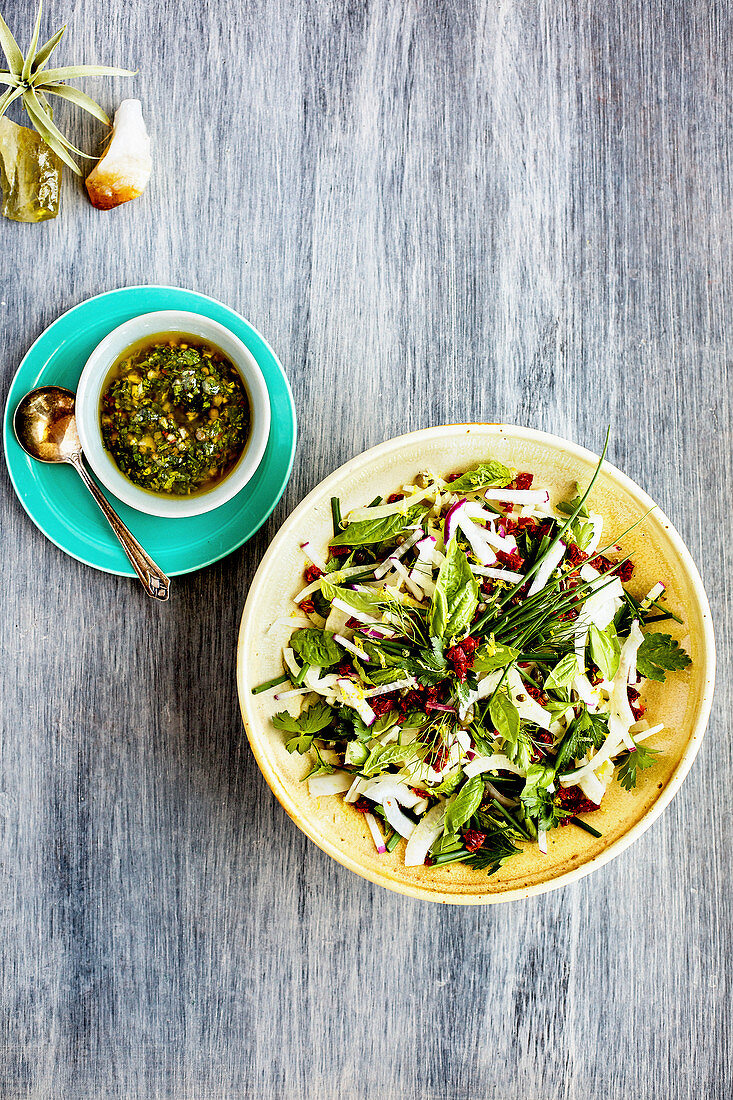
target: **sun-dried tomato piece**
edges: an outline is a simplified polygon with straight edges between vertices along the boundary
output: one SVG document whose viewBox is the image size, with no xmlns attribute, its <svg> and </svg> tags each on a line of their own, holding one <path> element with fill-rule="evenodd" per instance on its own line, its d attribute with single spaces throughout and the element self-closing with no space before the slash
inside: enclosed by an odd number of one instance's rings
<svg viewBox="0 0 733 1100">
<path fill-rule="evenodd" d="M 626 560 L 617 571 L 617 575 L 624 584 L 631 579 L 634 569 L 634 563 L 630 560 Z"/>
<path fill-rule="evenodd" d="M 575 567 L 584 564 L 588 559 L 588 554 L 583 551 L 575 544 L 571 543 L 568 548 L 566 555 L 566 561 Z"/>
<path fill-rule="evenodd" d="M 391 711 L 398 709 L 398 697 L 396 693 L 391 692 L 369 698 L 369 704 L 378 718 Z"/>
<path fill-rule="evenodd" d="M 519 552 L 517 548 L 510 552 L 504 551 L 497 551 L 497 559 L 499 563 L 508 569 L 516 571 L 520 570 L 524 564 L 524 559 Z"/>
<path fill-rule="evenodd" d="M 313 614 L 315 611 L 315 606 L 313 600 L 308 598 L 301 601 L 299 607 L 300 605 L 301 610 L 307 614 Z"/>
<path fill-rule="evenodd" d="M 580 787 L 576 786 L 565 788 L 561 786 L 557 793 L 557 799 L 563 809 L 570 811 L 573 815 L 581 813 L 588 813 L 593 812 L 599 809 L 599 804 L 594 803 L 584 795 Z M 570 818 L 565 818 L 560 821 L 561 826 L 569 823 Z"/>
<path fill-rule="evenodd" d="M 514 490 L 527 490 L 532 487 L 534 475 L 532 473 L 524 472 L 520 472 L 511 484 L 510 488 Z"/>
<path fill-rule="evenodd" d="M 538 521 L 532 517 L 519 517 L 516 522 L 516 528 L 519 530 L 525 530 L 534 533 L 539 527 Z"/>
<path fill-rule="evenodd" d="M 309 565 L 304 571 L 304 575 L 307 585 L 312 583 L 324 575 L 322 570 L 320 570 L 316 565 Z"/>
<path fill-rule="evenodd" d="M 641 720 L 646 710 L 645 704 L 636 701 L 640 699 L 640 692 L 635 688 L 630 686 L 627 688 L 630 707 L 637 721 Z"/>
<path fill-rule="evenodd" d="M 454 672 L 461 683 L 465 682 L 468 670 L 472 668 L 476 649 L 478 648 L 479 643 L 477 639 L 469 635 L 461 642 L 446 650 L 446 658 L 453 666 Z"/>
<path fill-rule="evenodd" d="M 464 844 L 467 850 L 472 853 L 478 851 L 486 841 L 487 834 L 476 830 L 468 829 L 463 835 Z"/>
<path fill-rule="evenodd" d="M 351 804 L 357 812 L 364 813 L 371 812 L 372 806 L 370 802 L 365 797 L 361 797 Z"/>
<path fill-rule="evenodd" d="M 404 493 L 394 493 L 387 497 L 386 503 L 390 504 L 395 503 L 400 500 L 404 499 Z"/>
</svg>

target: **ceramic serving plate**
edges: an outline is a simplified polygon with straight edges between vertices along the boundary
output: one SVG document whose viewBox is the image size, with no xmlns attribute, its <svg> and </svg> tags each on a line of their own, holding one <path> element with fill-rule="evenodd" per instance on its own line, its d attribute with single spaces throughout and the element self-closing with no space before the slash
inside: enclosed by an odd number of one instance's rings
<svg viewBox="0 0 733 1100">
<path fill-rule="evenodd" d="M 623 549 L 634 556 L 635 572 L 629 589 L 642 595 L 658 580 L 666 582 L 668 605 L 684 619 L 684 626 L 665 622 L 664 629 L 680 640 L 693 658 L 690 667 L 662 684 L 647 682 L 643 695 L 650 719 L 666 727 L 654 740 L 654 747 L 662 750 L 652 767 L 642 772 L 636 790 L 628 793 L 615 781 L 591 821 L 603 835 L 599 840 L 571 825 L 548 832 L 548 855 L 531 845 L 492 876 L 457 863 L 439 867 L 404 867 L 404 841 L 390 854 L 378 855 L 362 816 L 339 797 L 312 798 L 301 779 L 308 767 L 303 757 L 286 753 L 281 733 L 273 728 L 268 718 L 279 708 L 270 691 L 253 697 L 251 688 L 282 673 L 281 650 L 291 631 L 286 627 L 268 632 L 270 623 L 293 612 L 291 597 L 302 587 L 304 560 L 300 547 L 307 540 L 324 553 L 331 533 L 330 497 L 339 496 L 343 514 L 379 495 L 387 496 L 425 467 L 445 475 L 493 457 L 516 469 L 533 471 L 539 482 L 555 488 L 559 499 L 572 495 L 576 481 L 586 485 L 597 463 L 597 455 L 566 441 L 531 429 L 501 425 L 452 425 L 423 430 L 389 441 L 351 460 L 322 482 L 289 517 L 272 542 L 253 581 L 243 613 L 238 646 L 238 688 L 243 717 L 252 750 L 269 785 L 291 818 L 326 853 L 361 876 L 400 893 L 444 903 L 483 904 L 527 897 L 575 881 L 620 854 L 650 826 L 678 790 L 698 750 L 710 711 L 715 671 L 714 640 L 708 601 L 692 558 L 668 519 L 656 507 L 645 521 L 623 539 Z M 654 505 L 634 482 L 607 463 L 591 496 L 592 507 L 605 515 L 604 542 L 618 535 Z"/>
</svg>

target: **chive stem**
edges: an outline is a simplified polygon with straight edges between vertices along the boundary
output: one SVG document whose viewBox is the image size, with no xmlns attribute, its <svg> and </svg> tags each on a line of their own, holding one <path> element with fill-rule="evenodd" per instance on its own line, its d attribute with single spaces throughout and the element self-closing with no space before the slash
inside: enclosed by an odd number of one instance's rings
<svg viewBox="0 0 733 1100">
<path fill-rule="evenodd" d="M 470 853 L 464 848 L 457 851 L 450 851 L 433 856 L 430 856 L 432 865 L 439 866 L 454 862 L 461 861 L 467 858 Z"/>
<path fill-rule="evenodd" d="M 397 846 L 401 838 L 400 834 L 395 831 L 393 831 L 389 838 L 385 840 L 385 845 L 387 852 L 392 852 Z"/>
<path fill-rule="evenodd" d="M 331 497 L 331 507 L 334 539 L 341 531 L 342 518 L 341 514 L 340 501 L 338 497 Z"/>
<path fill-rule="evenodd" d="M 571 817 L 570 821 L 583 830 L 597 838 L 601 838 L 603 834 L 585 822 L 576 817 Z"/>
<path fill-rule="evenodd" d="M 289 676 L 284 674 L 280 676 L 263 683 L 251 690 L 251 695 L 257 695 L 264 692 L 289 680 Z"/>
<path fill-rule="evenodd" d="M 307 662 L 304 662 L 300 670 L 297 675 L 293 679 L 293 684 L 297 686 L 301 686 L 307 673 L 310 669 L 311 665 Z"/>
<path fill-rule="evenodd" d="M 529 841 L 534 839 L 519 823 L 498 800 L 492 798 L 492 805 L 496 807 L 496 808 L 512 827 L 513 827 L 524 837 Z"/>
</svg>

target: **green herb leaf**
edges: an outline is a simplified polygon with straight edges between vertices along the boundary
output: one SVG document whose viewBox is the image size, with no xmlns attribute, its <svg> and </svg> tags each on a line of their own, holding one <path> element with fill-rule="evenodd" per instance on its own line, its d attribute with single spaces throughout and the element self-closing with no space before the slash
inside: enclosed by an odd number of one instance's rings
<svg viewBox="0 0 733 1100">
<path fill-rule="evenodd" d="M 637 669 L 640 676 L 660 682 L 664 681 L 666 671 L 680 670 L 686 668 L 691 662 L 690 657 L 671 636 L 662 634 L 647 634 L 638 650 L 637 659 Z"/>
<path fill-rule="evenodd" d="M 555 767 L 537 763 L 531 766 L 527 773 L 525 787 L 519 796 L 526 815 L 538 829 L 548 830 L 556 826 L 564 817 L 569 816 L 568 812 L 556 806 L 553 795 L 547 789 L 553 782 L 555 775 Z"/>
<path fill-rule="evenodd" d="M 300 734 L 288 739 L 285 744 L 286 750 L 291 754 L 295 752 L 303 755 L 311 749 L 315 735 L 311 734 Z"/>
<path fill-rule="evenodd" d="M 414 757 L 418 749 L 418 743 L 414 742 L 407 746 L 394 743 L 384 746 L 378 745 L 372 749 L 361 770 L 364 777 L 370 777 L 382 771 L 389 765 Z"/>
<path fill-rule="evenodd" d="M 589 749 L 599 749 L 604 742 L 608 734 L 608 720 L 598 715 L 592 714 L 585 707 L 571 723 L 558 748 L 555 760 L 555 770 L 559 773 L 573 766 L 575 760 L 583 758 Z"/>
<path fill-rule="evenodd" d="M 579 504 L 581 505 L 577 513 L 577 517 L 588 519 L 589 513 L 582 501 L 579 491 L 579 487 L 576 482 L 576 496 L 570 500 L 559 502 L 556 506 L 556 510 L 560 511 L 562 514 L 570 516 L 575 512 Z"/>
<path fill-rule="evenodd" d="M 481 464 L 471 471 L 465 473 L 449 484 L 450 493 L 466 493 L 475 491 L 482 488 L 495 487 L 503 487 L 509 485 L 513 479 L 511 471 L 500 462 L 492 460 Z"/>
<path fill-rule="evenodd" d="M 335 770 L 334 766 L 324 761 L 316 745 L 312 745 L 312 750 L 315 754 L 316 758 L 316 762 L 306 774 L 303 778 L 303 781 L 319 775 L 328 775 L 333 774 Z"/>
<path fill-rule="evenodd" d="M 322 703 L 316 703 L 308 708 L 296 717 L 285 711 L 279 712 L 272 716 L 272 724 L 278 729 L 286 732 L 308 734 L 314 734 L 324 729 L 330 725 L 334 716 L 330 707 Z"/>
<path fill-rule="evenodd" d="M 430 786 L 430 793 L 436 795 L 451 795 L 457 788 L 460 784 L 463 778 L 463 769 L 459 767 L 448 773 L 437 786 Z"/>
<path fill-rule="evenodd" d="M 578 661 L 575 653 L 571 653 L 562 658 L 554 667 L 544 681 L 544 687 L 545 691 L 562 689 L 570 686 L 575 678 L 579 674 Z"/>
<path fill-rule="evenodd" d="M 520 651 L 505 645 L 488 643 L 479 647 L 474 656 L 473 671 L 477 673 L 487 672 L 506 667 L 518 658 Z"/>
<path fill-rule="evenodd" d="M 612 680 L 618 671 L 620 659 L 620 645 L 615 628 L 612 623 L 604 632 L 591 623 L 589 634 L 589 638 L 591 658 L 597 666 L 606 680 Z"/>
<path fill-rule="evenodd" d="M 654 758 L 660 751 L 647 748 L 637 743 L 635 751 L 628 753 L 620 762 L 617 777 L 622 786 L 629 791 L 636 787 L 637 780 L 637 772 L 651 766 L 654 762 Z"/>
<path fill-rule="evenodd" d="M 329 581 L 322 580 L 320 592 L 330 602 L 337 598 L 355 610 L 363 613 L 379 615 L 390 601 L 390 597 L 381 590 L 373 590 L 367 589 L 355 590 L 336 586 Z"/>
<path fill-rule="evenodd" d="M 514 855 L 519 854 L 521 850 L 514 845 L 507 833 L 500 831 L 489 833 L 482 847 L 464 861 L 477 870 L 486 870 L 489 876 L 493 875 Z"/>
<path fill-rule="evenodd" d="M 514 745 L 519 735 L 520 727 L 520 716 L 518 710 L 508 695 L 500 690 L 492 698 L 489 707 L 489 713 L 492 723 L 497 731 L 510 745 Z"/>
<path fill-rule="evenodd" d="M 414 711 L 409 713 L 400 722 L 402 729 L 407 729 L 418 728 L 427 724 L 428 720 L 427 713 L 420 711 Z"/>
<path fill-rule="evenodd" d="M 529 734 L 520 728 L 516 741 L 513 745 L 508 742 L 504 743 L 504 752 L 510 760 L 526 773 L 531 764 L 535 749 L 535 746 Z"/>
<path fill-rule="evenodd" d="M 467 781 L 448 805 L 445 821 L 445 834 L 449 835 L 457 833 L 461 826 L 465 824 L 480 806 L 484 792 L 484 782 L 482 777 L 478 774 Z"/>
<path fill-rule="evenodd" d="M 341 533 L 331 540 L 330 546 L 363 546 L 393 540 L 407 527 L 419 523 L 428 510 L 424 505 L 415 505 L 405 514 L 396 513 L 380 519 L 359 521 L 348 525 Z"/>
<path fill-rule="evenodd" d="M 466 555 L 453 536 L 446 551 L 446 557 L 440 568 L 430 608 L 428 621 L 431 636 L 447 642 L 469 631 L 478 602 L 478 585 L 472 573 Z"/>
<path fill-rule="evenodd" d="M 303 661 L 313 666 L 327 668 L 341 661 L 343 655 L 343 651 L 334 640 L 334 635 L 330 632 L 315 628 L 297 629 L 290 638 L 290 645 Z"/>
<path fill-rule="evenodd" d="M 346 764 L 358 767 L 365 763 L 369 755 L 369 750 L 364 742 L 357 740 L 348 743 L 345 752 L 345 762 Z"/>
</svg>

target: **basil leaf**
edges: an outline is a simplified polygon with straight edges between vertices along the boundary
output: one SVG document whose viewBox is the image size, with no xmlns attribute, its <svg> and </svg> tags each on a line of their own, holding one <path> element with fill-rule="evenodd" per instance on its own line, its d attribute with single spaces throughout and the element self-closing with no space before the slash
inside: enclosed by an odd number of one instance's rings
<svg viewBox="0 0 733 1100">
<path fill-rule="evenodd" d="M 337 598 L 354 610 L 369 614 L 380 614 L 390 599 L 382 590 L 377 591 L 367 589 L 355 590 L 336 586 L 328 581 L 322 581 L 320 592 L 330 602 Z"/>
<path fill-rule="evenodd" d="M 364 520 L 349 524 L 346 528 L 330 542 L 330 546 L 360 546 L 369 545 L 395 539 L 405 528 L 419 522 L 427 512 L 428 508 L 422 505 L 416 505 L 403 514 L 397 513 L 375 520 Z"/>
<path fill-rule="evenodd" d="M 606 680 L 612 680 L 618 671 L 620 659 L 620 646 L 615 629 L 612 625 L 609 629 L 613 630 L 613 635 L 598 628 L 592 623 L 589 632 L 589 638 L 591 658 L 597 666 Z"/>
<path fill-rule="evenodd" d="M 378 745 L 372 749 L 365 763 L 361 769 L 362 774 L 367 777 L 373 776 L 391 764 L 399 762 L 413 758 L 420 746 L 418 742 L 414 742 L 409 745 L 403 745 L 396 743 L 389 744 L 385 746 Z"/>
<path fill-rule="evenodd" d="M 341 661 L 344 653 L 334 640 L 334 636 L 331 632 L 313 628 L 297 629 L 290 638 L 290 645 L 303 661 L 313 666 L 322 667 L 328 667 Z"/>
<path fill-rule="evenodd" d="M 463 769 L 459 767 L 450 772 L 444 777 L 439 785 L 430 787 L 430 795 L 449 795 L 453 793 L 460 783 L 463 777 Z"/>
<path fill-rule="evenodd" d="M 660 634 L 647 634 L 639 648 L 637 656 L 637 669 L 640 676 L 660 682 L 664 681 L 666 671 L 685 669 L 691 662 L 690 657 L 671 636 Z"/>
<path fill-rule="evenodd" d="M 446 557 L 439 571 L 428 617 L 430 636 L 448 641 L 469 630 L 478 604 L 478 585 L 470 569 L 466 555 L 453 536 L 446 551 Z"/>
<path fill-rule="evenodd" d="M 449 489 L 451 493 L 463 493 L 476 491 L 481 488 L 494 487 L 504 487 L 510 484 L 513 479 L 511 471 L 500 462 L 492 460 L 488 462 L 480 464 L 473 470 L 465 473 L 454 481 L 449 483 Z"/>
<path fill-rule="evenodd" d="M 502 692 L 497 692 L 490 702 L 489 713 L 491 720 L 498 733 L 512 745 L 516 742 L 520 728 L 520 716 L 518 710 L 508 695 Z"/>
<path fill-rule="evenodd" d="M 555 690 L 570 686 L 575 678 L 579 673 L 578 661 L 575 652 L 567 655 L 553 668 L 544 682 L 544 686 L 545 690 Z"/>
<path fill-rule="evenodd" d="M 496 644 L 492 647 L 483 645 L 475 652 L 473 667 L 474 673 L 487 672 L 506 667 L 519 657 L 519 651 L 505 645 Z"/>
<path fill-rule="evenodd" d="M 480 805 L 483 797 L 484 789 L 484 783 L 481 776 L 477 775 L 468 780 L 448 805 L 445 821 L 445 834 L 455 834 L 461 826 L 467 822 Z"/>
</svg>

